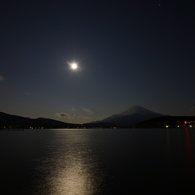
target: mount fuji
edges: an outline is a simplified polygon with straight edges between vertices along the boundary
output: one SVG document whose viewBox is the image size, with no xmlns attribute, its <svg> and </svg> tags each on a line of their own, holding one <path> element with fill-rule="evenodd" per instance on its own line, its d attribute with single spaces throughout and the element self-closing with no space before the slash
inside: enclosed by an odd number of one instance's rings
<svg viewBox="0 0 195 195">
<path fill-rule="evenodd" d="M 139 106 L 133 106 L 133 107 L 118 114 L 115 114 L 102 120 L 86 124 L 89 126 L 111 127 L 115 126 L 118 127 L 132 127 L 139 123 L 150 119 L 164 116 L 164 115 L 154 112 Z"/>
</svg>

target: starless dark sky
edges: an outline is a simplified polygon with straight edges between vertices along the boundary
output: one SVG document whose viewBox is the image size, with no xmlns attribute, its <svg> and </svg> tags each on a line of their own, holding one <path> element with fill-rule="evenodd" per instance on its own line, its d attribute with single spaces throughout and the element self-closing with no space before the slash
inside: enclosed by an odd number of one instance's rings
<svg viewBox="0 0 195 195">
<path fill-rule="evenodd" d="M 84 1 L 62 0 L 16 1 L 2 0 L 0 6 L 0 111 L 19 115 L 35 117 L 48 117 L 68 122 L 81 123 L 102 119 L 112 114 L 121 112 L 135 105 L 139 105 L 162 114 L 185 115 L 195 115 L 195 91 L 194 87 L 195 81 L 195 22 L 194 12 L 195 8 L 191 1 L 150 0 L 106 1 Z M 67 62 L 75 61 L 79 63 L 79 70 L 71 71 Z"/>
</svg>

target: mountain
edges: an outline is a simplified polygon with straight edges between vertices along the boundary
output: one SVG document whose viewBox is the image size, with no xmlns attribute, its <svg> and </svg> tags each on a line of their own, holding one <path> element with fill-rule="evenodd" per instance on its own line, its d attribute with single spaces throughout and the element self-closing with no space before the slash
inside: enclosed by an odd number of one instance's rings
<svg viewBox="0 0 195 195">
<path fill-rule="evenodd" d="M 139 122 L 141 123 L 136 124 L 136 128 L 175 128 L 182 127 L 180 128 L 185 127 L 194 128 L 195 126 L 195 116 L 161 116 L 163 117 L 153 118 L 145 121 Z"/>
<path fill-rule="evenodd" d="M 1 130 L 3 128 L 74 128 L 80 126 L 76 124 L 72 124 L 59 121 L 51 119 L 43 118 L 39 118 L 35 119 L 24 117 L 13 115 L 8 114 L 1 112 L 0 113 L 0 126 Z"/>
<path fill-rule="evenodd" d="M 163 115 L 149 110 L 139 106 L 135 106 L 118 114 L 113 115 L 100 121 L 98 121 L 86 124 L 84 124 L 88 126 L 107 127 L 115 127 L 113 126 L 120 127 L 133 127 L 137 124 L 143 121 L 163 116 Z"/>
</svg>

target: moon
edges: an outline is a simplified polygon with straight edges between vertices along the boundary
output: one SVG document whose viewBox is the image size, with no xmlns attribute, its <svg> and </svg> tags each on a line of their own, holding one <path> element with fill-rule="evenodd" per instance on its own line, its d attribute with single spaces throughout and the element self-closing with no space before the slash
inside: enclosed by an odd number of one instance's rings
<svg viewBox="0 0 195 195">
<path fill-rule="evenodd" d="M 78 64 L 74 62 L 72 63 L 70 63 L 70 68 L 73 70 L 77 70 L 78 68 Z"/>
</svg>

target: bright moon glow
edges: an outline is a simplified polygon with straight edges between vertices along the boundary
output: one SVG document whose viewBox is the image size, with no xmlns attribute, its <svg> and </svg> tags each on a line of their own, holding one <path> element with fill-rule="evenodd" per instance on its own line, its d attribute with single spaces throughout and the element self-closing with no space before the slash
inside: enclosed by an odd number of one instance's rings
<svg viewBox="0 0 195 195">
<path fill-rule="evenodd" d="M 71 63 L 70 66 L 72 70 L 74 70 L 78 69 L 78 67 L 77 63 Z"/>
</svg>

